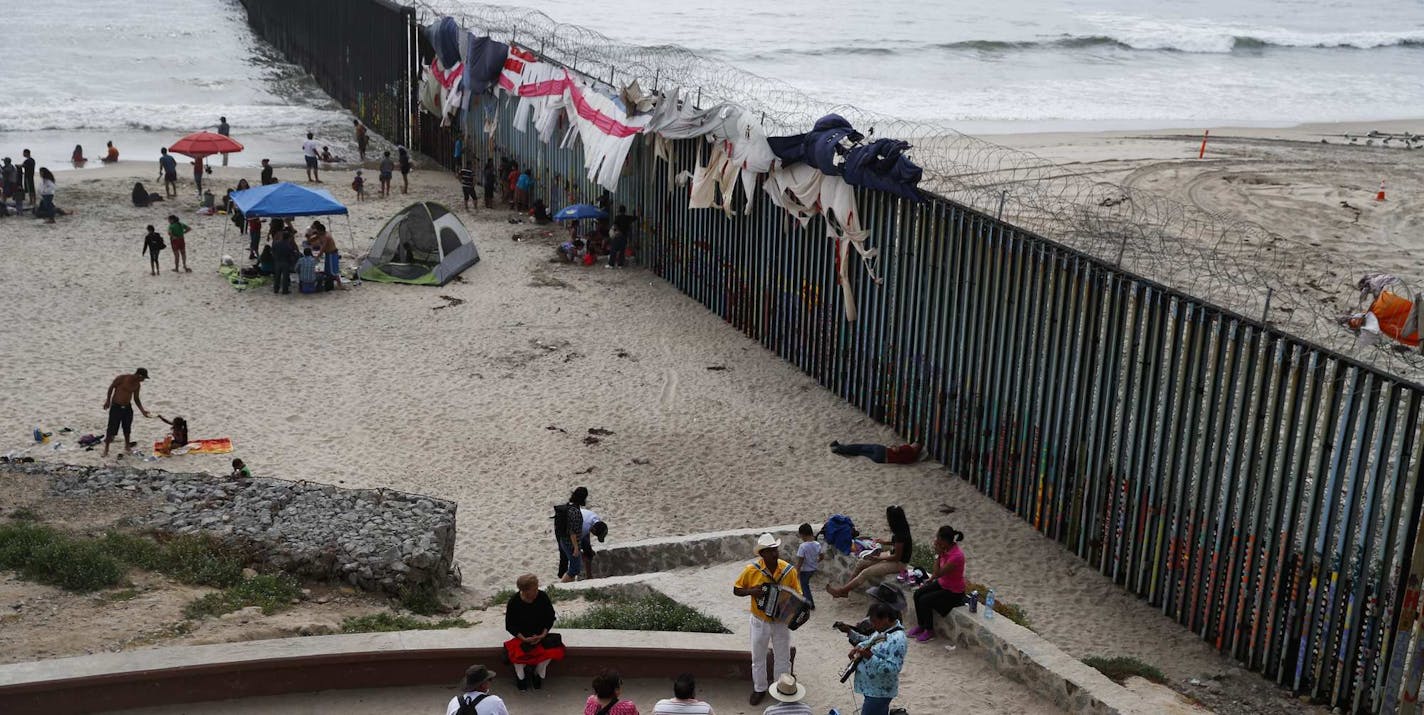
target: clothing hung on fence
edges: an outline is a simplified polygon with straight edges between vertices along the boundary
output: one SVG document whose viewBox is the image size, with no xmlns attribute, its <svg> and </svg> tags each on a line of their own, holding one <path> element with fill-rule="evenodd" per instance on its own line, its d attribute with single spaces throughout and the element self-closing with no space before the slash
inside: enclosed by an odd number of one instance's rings
<svg viewBox="0 0 1424 715">
<path fill-rule="evenodd" d="M 549 141 L 561 115 L 568 116 L 571 129 L 560 144 L 569 147 L 575 135 L 583 143 L 587 179 L 611 191 L 617 189 L 617 182 L 636 136 L 644 131 L 650 118 L 647 114 L 630 116 L 621 101 L 601 91 L 592 80 L 551 65 L 520 58 L 521 71 L 517 80 L 511 79 L 512 91 L 522 98 L 515 116 L 515 126 L 522 129 L 531 117 L 541 140 Z M 506 76 L 510 69 L 507 61 Z"/>
<path fill-rule="evenodd" d="M 477 37 L 472 33 L 466 33 L 466 47 L 463 55 L 465 68 L 464 82 L 467 98 L 489 93 L 497 85 L 509 53 L 509 46 L 488 37 Z"/>
<path fill-rule="evenodd" d="M 862 265 L 871 279 L 877 283 L 882 282 L 872 266 L 879 250 L 865 246 L 868 235 L 860 225 L 854 189 L 838 176 L 828 176 L 803 162 L 770 171 L 763 187 L 775 204 L 788 212 L 805 227 L 815 214 L 825 215 L 829 235 L 837 240 L 837 277 L 842 289 L 846 319 L 852 321 L 857 318 L 857 309 L 849 278 L 849 253 L 853 246 L 862 259 Z"/>
<path fill-rule="evenodd" d="M 915 201 L 924 201 L 917 187 L 924 171 L 903 154 L 911 147 L 907 142 L 893 139 L 880 139 L 867 143 L 861 143 L 865 137 L 840 115 L 829 114 L 817 120 L 811 131 L 803 134 L 768 139 L 769 147 L 784 164 L 804 163 L 814 166 L 826 175 L 843 175 L 849 185 L 881 190 Z"/>
<path fill-rule="evenodd" d="M 710 142 L 720 143 L 728 166 L 716 168 L 717 175 L 731 174 L 730 179 L 720 182 L 726 185 L 725 193 L 738 181 L 743 185 L 747 198 L 746 212 L 751 213 L 756 174 L 767 172 L 780 163 L 767 144 L 767 138 L 759 122 L 734 105 L 720 104 L 705 110 L 697 109 L 681 97 L 682 89 L 674 87 L 659 99 L 646 130 L 654 135 L 654 156 L 667 164 L 669 192 L 675 185 L 676 168 L 672 161 L 671 140 L 704 137 Z M 722 208 L 731 213 L 730 202 Z"/>
</svg>

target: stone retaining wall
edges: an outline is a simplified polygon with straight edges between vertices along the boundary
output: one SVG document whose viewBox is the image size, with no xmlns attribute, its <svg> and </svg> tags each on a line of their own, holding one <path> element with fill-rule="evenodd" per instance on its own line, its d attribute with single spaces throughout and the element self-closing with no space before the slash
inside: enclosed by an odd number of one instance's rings
<svg viewBox="0 0 1424 715">
<path fill-rule="evenodd" d="M 10 471 L 50 476 L 52 493 L 71 497 L 125 492 L 162 500 L 164 505 L 138 522 L 139 527 L 161 534 L 207 534 L 243 551 L 255 565 L 305 578 L 344 581 L 362 589 L 397 594 L 412 587 L 441 587 L 459 582 L 453 571 L 456 503 L 431 497 L 387 490 L 362 490 L 268 478 L 236 480 L 209 475 L 123 467 L 93 467 L 37 462 L 5 464 Z"/>
</svg>

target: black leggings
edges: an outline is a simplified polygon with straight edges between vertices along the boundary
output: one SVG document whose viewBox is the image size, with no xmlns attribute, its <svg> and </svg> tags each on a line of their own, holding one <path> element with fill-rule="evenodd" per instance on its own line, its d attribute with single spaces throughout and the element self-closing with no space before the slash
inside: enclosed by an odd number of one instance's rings
<svg viewBox="0 0 1424 715">
<path fill-rule="evenodd" d="M 937 580 L 933 580 L 914 592 L 913 598 L 916 610 L 917 623 L 923 629 L 933 629 L 933 619 L 936 612 L 943 616 L 956 607 L 966 604 L 965 594 L 952 592 L 941 587 Z"/>
</svg>

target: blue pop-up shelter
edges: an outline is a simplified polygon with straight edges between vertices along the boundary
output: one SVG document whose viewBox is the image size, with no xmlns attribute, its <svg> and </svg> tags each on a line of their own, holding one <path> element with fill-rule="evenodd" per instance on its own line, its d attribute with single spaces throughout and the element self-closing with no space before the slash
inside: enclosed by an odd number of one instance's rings
<svg viewBox="0 0 1424 715">
<path fill-rule="evenodd" d="M 270 218 L 288 218 L 301 216 L 348 215 L 348 209 L 325 190 L 311 188 L 288 182 L 279 182 L 232 193 L 231 198 L 238 209 L 247 217 Z M 353 234 L 352 241 L 354 252 L 355 242 Z"/>
</svg>

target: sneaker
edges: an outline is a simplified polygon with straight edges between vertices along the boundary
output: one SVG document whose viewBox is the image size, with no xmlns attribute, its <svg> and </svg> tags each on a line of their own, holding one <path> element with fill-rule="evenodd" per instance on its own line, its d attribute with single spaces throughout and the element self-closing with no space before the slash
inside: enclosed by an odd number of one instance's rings
<svg viewBox="0 0 1424 715">
<path fill-rule="evenodd" d="M 915 637 L 926 630 L 922 627 L 916 626 L 907 632 L 908 637 Z"/>
<path fill-rule="evenodd" d="M 915 637 L 916 641 L 923 643 L 935 639 L 935 633 L 931 630 L 925 630 Z"/>
<path fill-rule="evenodd" d="M 533 689 L 538 690 L 542 688 L 542 677 L 535 673 L 528 676 Z"/>
<path fill-rule="evenodd" d="M 529 687 L 529 682 L 527 677 L 525 678 L 516 678 L 516 686 L 519 692 L 523 692 L 527 691 Z"/>
<path fill-rule="evenodd" d="M 749 698 L 749 704 L 753 706 L 759 705 L 763 701 L 768 691 L 753 691 Z"/>
</svg>

